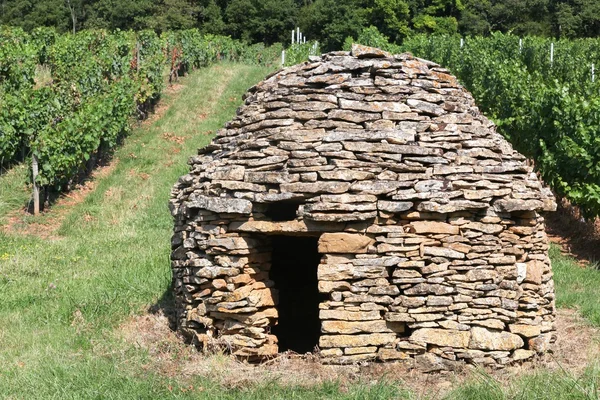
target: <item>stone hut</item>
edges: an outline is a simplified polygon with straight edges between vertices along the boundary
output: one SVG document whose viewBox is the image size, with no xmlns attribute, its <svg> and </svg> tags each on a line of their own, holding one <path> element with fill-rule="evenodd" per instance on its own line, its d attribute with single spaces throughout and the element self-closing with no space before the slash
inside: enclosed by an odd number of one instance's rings
<svg viewBox="0 0 600 400">
<path fill-rule="evenodd" d="M 235 118 L 219 131 L 211 144 L 190 160 L 191 172 L 181 177 L 172 191 L 170 207 L 175 220 L 172 259 L 178 330 L 199 346 L 221 345 L 237 356 L 253 358 L 268 357 L 282 351 L 317 351 L 325 363 L 349 363 L 371 360 L 414 360 L 427 371 L 451 368 L 462 361 L 498 367 L 545 351 L 555 338 L 554 287 L 542 212 L 555 209 L 553 194 L 543 187 L 525 158 L 516 152 L 475 105 L 472 97 L 444 67 L 406 54 L 392 55 L 373 48 L 354 46 L 351 52 L 332 52 L 280 71 L 248 90 Z"/>
</svg>

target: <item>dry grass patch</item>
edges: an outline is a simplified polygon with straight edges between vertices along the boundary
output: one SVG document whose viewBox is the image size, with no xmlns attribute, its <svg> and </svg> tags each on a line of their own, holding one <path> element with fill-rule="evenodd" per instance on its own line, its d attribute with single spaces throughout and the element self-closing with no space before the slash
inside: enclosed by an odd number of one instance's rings
<svg viewBox="0 0 600 400">
<path fill-rule="evenodd" d="M 169 328 L 169 319 L 161 312 L 154 314 L 149 313 L 131 318 L 116 331 L 126 343 L 147 351 L 150 361 L 144 368 L 171 378 L 184 378 L 203 377 L 226 388 L 246 388 L 275 382 L 282 386 L 294 386 L 311 387 L 328 382 L 339 382 L 342 388 L 359 383 L 385 382 L 399 384 L 413 392 L 417 398 L 438 398 L 447 394 L 452 388 L 474 379 L 483 373 L 508 386 L 514 380 L 524 375 L 544 371 L 561 371 L 571 376 L 579 376 L 585 368 L 600 357 L 600 331 L 592 327 L 573 310 L 562 309 L 558 311 L 557 328 L 559 339 L 555 345 L 553 353 L 539 357 L 532 361 L 498 370 L 481 369 L 468 365 L 462 371 L 427 374 L 414 370 L 407 363 L 368 363 L 340 366 L 320 364 L 318 357 L 311 354 L 303 355 L 284 353 L 261 364 L 250 364 L 223 353 L 203 354 L 192 346 L 184 344 L 181 338 Z"/>
</svg>

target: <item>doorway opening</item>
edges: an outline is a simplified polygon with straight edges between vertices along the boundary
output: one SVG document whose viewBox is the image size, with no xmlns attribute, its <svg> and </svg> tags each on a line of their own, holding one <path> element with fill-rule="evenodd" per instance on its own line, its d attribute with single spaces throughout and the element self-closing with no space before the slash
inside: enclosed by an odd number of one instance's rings
<svg viewBox="0 0 600 400">
<path fill-rule="evenodd" d="M 289 350 L 299 353 L 312 352 L 317 345 L 320 334 L 321 324 L 319 317 L 319 304 L 324 297 L 318 292 L 317 268 L 321 257 L 318 252 L 318 237 L 272 236 L 272 264 L 270 272 L 270 276 L 279 292 L 278 314 L 279 314 L 278 324 L 272 328 L 272 333 L 278 337 L 279 348 L 281 352 Z"/>
</svg>

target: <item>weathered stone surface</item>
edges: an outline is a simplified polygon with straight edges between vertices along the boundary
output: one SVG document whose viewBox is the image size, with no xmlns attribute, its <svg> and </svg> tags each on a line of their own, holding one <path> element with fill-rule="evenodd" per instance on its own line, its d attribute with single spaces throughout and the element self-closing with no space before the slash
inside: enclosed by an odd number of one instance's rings
<svg viewBox="0 0 600 400">
<path fill-rule="evenodd" d="M 383 266 L 356 266 L 350 263 L 344 264 L 324 264 L 322 263 L 318 265 L 317 276 L 319 280 L 330 281 L 337 281 L 355 279 L 367 279 L 384 278 L 388 276 L 387 268 Z"/>
<path fill-rule="evenodd" d="M 471 222 L 461 227 L 464 229 L 468 229 L 478 231 L 489 234 L 495 234 L 500 232 L 504 229 L 502 225 L 492 224 L 486 224 L 478 222 Z"/>
<path fill-rule="evenodd" d="M 514 333 L 527 338 L 535 337 L 541 335 L 541 328 L 540 326 L 520 324 L 510 324 L 509 326 L 510 332 Z"/>
<path fill-rule="evenodd" d="M 546 352 L 550 349 L 552 337 L 550 333 L 546 333 L 536 337 L 528 339 L 529 349 L 538 353 L 542 353 Z"/>
<path fill-rule="evenodd" d="M 374 321 L 322 321 L 322 332 L 327 333 L 349 334 L 366 333 L 378 333 L 387 332 L 391 333 L 393 332 L 400 333 L 404 331 L 405 324 L 399 323 L 395 323 L 382 320 L 378 320 Z"/>
<path fill-rule="evenodd" d="M 446 223 L 442 222 L 430 221 L 413 221 L 410 225 L 414 230 L 418 234 L 426 234 L 430 233 L 439 234 L 447 234 L 454 235 L 459 233 L 459 227 Z"/>
<path fill-rule="evenodd" d="M 359 58 L 390 58 L 392 57 L 390 53 L 381 50 L 377 48 L 370 47 L 358 44 L 353 44 L 351 52 L 352 56 Z"/>
<path fill-rule="evenodd" d="M 211 197 L 200 195 L 190 196 L 190 200 L 185 204 L 189 208 L 198 208 L 219 213 L 227 213 L 250 214 L 252 210 L 252 203 L 249 201 L 241 199 L 215 197 Z"/>
<path fill-rule="evenodd" d="M 444 370 L 454 370 L 456 367 L 456 362 L 449 360 L 443 358 L 431 353 L 426 353 L 424 354 L 415 356 L 415 368 L 420 371 L 425 372 L 434 372 Z"/>
<path fill-rule="evenodd" d="M 377 356 L 381 361 L 402 360 L 409 360 L 411 357 L 409 353 L 404 351 L 399 351 L 394 349 L 386 348 L 380 348 L 378 352 Z"/>
<path fill-rule="evenodd" d="M 471 330 L 471 336 L 468 348 L 474 349 L 498 351 L 508 351 L 523 347 L 524 343 L 522 338 L 520 336 L 507 332 L 501 332 L 491 331 L 485 328 L 477 327 L 473 327 Z"/>
<path fill-rule="evenodd" d="M 536 352 L 529 350 L 522 349 L 518 349 L 514 351 L 512 358 L 516 361 L 520 361 L 528 359 L 534 356 Z"/>
<path fill-rule="evenodd" d="M 388 201 L 383 200 L 379 200 L 377 203 L 378 210 L 392 213 L 396 213 L 403 212 L 409 210 L 413 206 L 412 202 Z"/>
<path fill-rule="evenodd" d="M 319 239 L 318 249 L 319 253 L 351 253 L 355 254 L 367 252 L 369 246 L 373 244 L 374 240 L 366 236 L 358 234 L 340 233 L 323 233 Z"/>
<path fill-rule="evenodd" d="M 346 192 L 349 188 L 351 184 L 344 182 L 297 182 L 299 183 L 281 184 L 280 188 L 282 192 L 309 193 L 342 193 Z"/>
<path fill-rule="evenodd" d="M 424 254 L 426 255 L 438 257 L 445 257 L 453 259 L 464 259 L 466 254 L 444 247 L 424 247 Z"/>
<path fill-rule="evenodd" d="M 423 328 L 415 330 L 410 336 L 410 340 L 417 343 L 421 343 L 434 344 L 440 346 L 445 346 L 459 348 L 465 348 L 469 345 L 470 333 L 469 331 L 462 331 L 446 329 Z"/>
<path fill-rule="evenodd" d="M 319 346 L 324 348 L 337 347 L 343 347 L 341 348 L 350 347 L 373 346 L 378 346 L 392 343 L 396 336 L 394 333 L 374 333 L 372 334 L 346 335 L 322 335 L 319 340 Z"/>
<path fill-rule="evenodd" d="M 320 319 L 325 320 L 331 320 L 354 321 L 363 321 L 376 320 L 381 318 L 379 311 L 356 311 L 334 310 L 320 310 L 319 315 Z"/>
<path fill-rule="evenodd" d="M 534 260 L 526 263 L 526 275 L 524 281 L 530 283 L 540 285 L 542 282 L 542 277 L 544 268 L 544 264 L 540 261 Z"/>
</svg>

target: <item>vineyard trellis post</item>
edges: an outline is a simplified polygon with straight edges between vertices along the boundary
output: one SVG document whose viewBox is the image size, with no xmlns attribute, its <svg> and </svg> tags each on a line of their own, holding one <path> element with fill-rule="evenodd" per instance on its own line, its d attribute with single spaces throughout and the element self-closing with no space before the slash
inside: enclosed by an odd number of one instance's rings
<svg viewBox="0 0 600 400">
<path fill-rule="evenodd" d="M 550 49 L 550 65 L 553 66 L 554 52 L 554 44 L 552 41 Z"/>
<path fill-rule="evenodd" d="M 35 153 L 32 156 L 32 169 L 33 191 L 34 215 L 38 215 L 40 211 L 40 193 L 38 180 L 37 180 L 39 173 L 38 159 Z"/>
<path fill-rule="evenodd" d="M 285 50 L 282 50 L 281 59 L 281 65 L 284 66 L 285 64 Z"/>
<path fill-rule="evenodd" d="M 591 80 L 593 84 L 595 80 L 595 66 L 593 62 L 591 65 Z"/>
</svg>

